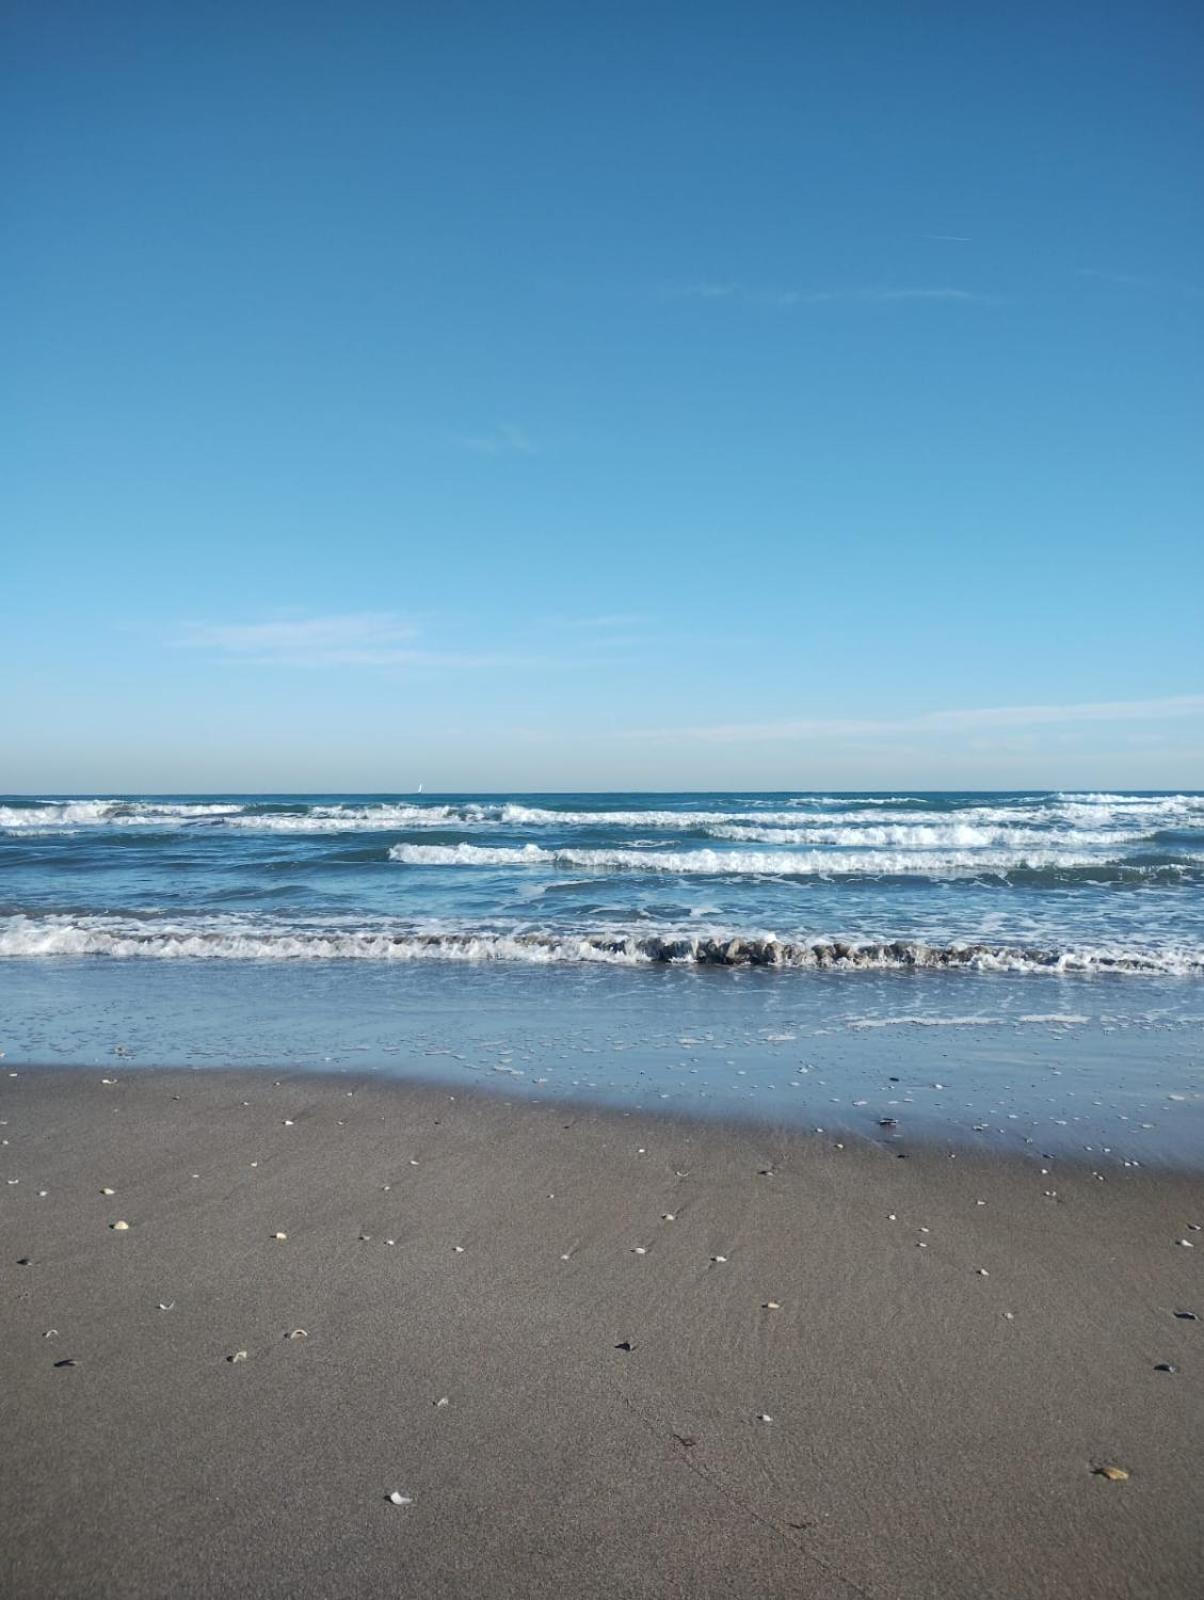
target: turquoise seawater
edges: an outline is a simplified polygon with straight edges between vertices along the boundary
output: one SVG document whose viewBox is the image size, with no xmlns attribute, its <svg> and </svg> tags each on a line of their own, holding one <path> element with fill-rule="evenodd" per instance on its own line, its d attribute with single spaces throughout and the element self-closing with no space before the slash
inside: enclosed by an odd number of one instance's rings
<svg viewBox="0 0 1204 1600">
<path fill-rule="evenodd" d="M 10 1063 L 44 1061 L 337 1066 L 486 1079 L 518 1088 L 862 1126 L 906 1118 L 1041 1142 L 1112 1147 L 1117 1133 L 1179 1156 L 1196 1145 L 1204 991 L 1204 796 L 1197 794 L 729 794 L 9 797 L 0 801 L 0 1044 Z M 963 1096 L 930 1085 L 968 1073 Z"/>
</svg>

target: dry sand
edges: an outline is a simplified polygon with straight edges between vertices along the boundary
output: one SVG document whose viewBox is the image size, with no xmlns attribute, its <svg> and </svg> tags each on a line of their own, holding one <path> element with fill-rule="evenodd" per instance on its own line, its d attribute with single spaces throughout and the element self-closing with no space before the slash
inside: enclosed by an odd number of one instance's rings
<svg viewBox="0 0 1204 1600">
<path fill-rule="evenodd" d="M 816 1597 L 1191 1597 L 1202 1592 L 1201 1383 L 1204 1360 L 1204 1181 L 1193 1176 L 1034 1162 L 996 1163 L 934 1147 L 891 1149 L 782 1132 L 497 1100 L 402 1084 L 241 1072 L 30 1071 L 0 1076 L 0 1509 L 0 1592 L 9 1600 L 56 1597 Z"/>
</svg>

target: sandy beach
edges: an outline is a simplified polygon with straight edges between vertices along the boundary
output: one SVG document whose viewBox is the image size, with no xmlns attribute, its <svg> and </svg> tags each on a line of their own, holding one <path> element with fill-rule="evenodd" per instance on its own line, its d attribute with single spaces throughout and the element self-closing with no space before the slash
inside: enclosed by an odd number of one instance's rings
<svg viewBox="0 0 1204 1600">
<path fill-rule="evenodd" d="M 1198 1593 L 1202 1554 L 1200 1351 L 1204 1320 L 1204 1180 L 1191 1174 L 1031 1160 L 995 1161 L 940 1145 L 887 1144 L 504 1099 L 338 1076 L 30 1069 L 0 1077 L 2 1240 L 0 1590 L 12 1600 L 106 1596 L 549 1596 L 1184 1597 Z"/>
</svg>

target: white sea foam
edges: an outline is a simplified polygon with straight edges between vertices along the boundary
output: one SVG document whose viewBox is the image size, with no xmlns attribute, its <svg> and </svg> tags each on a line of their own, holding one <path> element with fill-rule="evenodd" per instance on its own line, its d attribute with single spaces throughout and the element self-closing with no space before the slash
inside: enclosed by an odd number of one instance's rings
<svg viewBox="0 0 1204 1600">
<path fill-rule="evenodd" d="M 906 1015 L 881 1018 L 869 1018 L 853 1020 L 847 1025 L 853 1029 L 875 1029 L 902 1026 L 929 1027 L 967 1027 L 1006 1026 L 1018 1024 L 1087 1024 L 1091 1019 L 1082 1015 L 1064 1015 L 1060 1014 L 1012 1016 L 1005 1014 L 990 1016 L 958 1016 L 948 1017 L 917 1015 Z"/>
<path fill-rule="evenodd" d="M 229 817 L 226 825 L 247 831 L 270 833 L 326 834 L 343 832 L 405 830 L 427 827 L 434 828 L 456 827 L 487 820 L 485 808 L 382 804 L 377 806 L 315 806 L 303 813 L 249 812 Z"/>
<path fill-rule="evenodd" d="M 389 848 L 390 859 L 407 866 L 472 868 L 563 867 L 688 875 L 785 877 L 796 876 L 890 876 L 915 874 L 953 876 L 985 872 L 1001 874 L 1022 869 L 1062 869 L 1104 865 L 1099 856 L 1078 851 L 1045 849 L 910 853 L 884 850 L 835 855 L 822 851 L 667 850 L 614 848 L 546 848 L 531 843 L 523 846 L 435 845 L 400 843 Z"/>
<path fill-rule="evenodd" d="M 855 1019 L 847 1024 L 850 1029 L 865 1030 L 902 1026 L 931 1027 L 1003 1026 L 1009 1019 L 1003 1016 L 971 1016 L 949 1017 L 917 1016 L 894 1016 L 896 1017 Z"/>
<path fill-rule="evenodd" d="M 588 810 L 505 801 L 336 801 L 301 803 L 291 810 L 264 809 L 257 802 L 93 799 L 0 805 L 0 831 L 21 833 L 100 828 L 203 826 L 270 833 L 302 834 L 460 827 L 631 829 L 654 832 L 703 830 L 715 836 L 750 842 L 873 845 L 925 848 L 930 844 L 1023 843 L 1026 827 L 1081 844 L 1128 841 L 1161 824 L 1204 826 L 1204 796 L 1066 795 L 999 804 L 998 797 L 965 803 L 938 818 L 918 815 L 909 797 L 808 797 L 770 803 L 751 799 L 730 810 L 660 807 Z M 994 840 L 975 838 L 995 832 Z"/>
<path fill-rule="evenodd" d="M 1108 846 L 1135 841 L 1145 836 L 1139 831 L 1060 831 L 1055 835 L 1032 828 L 982 826 L 952 819 L 942 823 L 855 827 L 816 825 L 788 828 L 769 828 L 722 824 L 707 829 L 713 836 L 736 842 L 811 845 L 881 847 L 926 850 L 942 848 L 971 849 L 994 847 L 1026 848 L 1048 846 L 1051 842 L 1080 847 Z"/>
<path fill-rule="evenodd" d="M 83 801 L 49 802 L 26 806 L 0 805 L 0 830 L 38 830 L 103 826 L 149 826 L 178 823 L 182 820 L 196 820 L 227 817 L 244 809 L 241 805 L 224 803 L 143 802 L 92 799 Z"/>
<path fill-rule="evenodd" d="M 540 965 L 563 964 L 754 966 L 796 970 L 909 971 L 932 970 L 1009 973 L 1204 976 L 1204 947 L 1152 950 L 1118 945 L 1061 950 L 967 943 L 931 945 L 918 941 L 878 942 L 804 938 L 789 941 L 770 934 L 737 935 L 693 929 L 627 932 L 605 928 L 583 930 L 357 927 L 342 923 L 291 925 L 254 917 L 198 917 L 176 921 L 107 915 L 19 914 L 0 919 L 0 959 L 103 957 L 121 959 L 250 961 L 505 962 Z M 1019 1018 L 1025 1022 L 1067 1023 L 1086 1019 L 1050 1013 Z M 904 1017 L 889 1020 L 929 1025 L 927 1019 Z M 874 1018 L 863 1025 L 887 1025 Z"/>
</svg>

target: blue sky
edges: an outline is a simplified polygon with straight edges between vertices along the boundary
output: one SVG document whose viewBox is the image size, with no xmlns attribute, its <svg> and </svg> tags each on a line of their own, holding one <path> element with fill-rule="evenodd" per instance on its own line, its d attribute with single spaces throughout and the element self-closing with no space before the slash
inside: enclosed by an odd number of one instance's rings
<svg viewBox="0 0 1204 1600">
<path fill-rule="evenodd" d="M 1194 5 L 734 4 L 140 4 L 11 0 L 5 8 L 7 249 L 1 790 L 388 789 L 1204 785 L 1204 453 L 1200 452 L 1204 281 L 1199 11 Z"/>
</svg>

